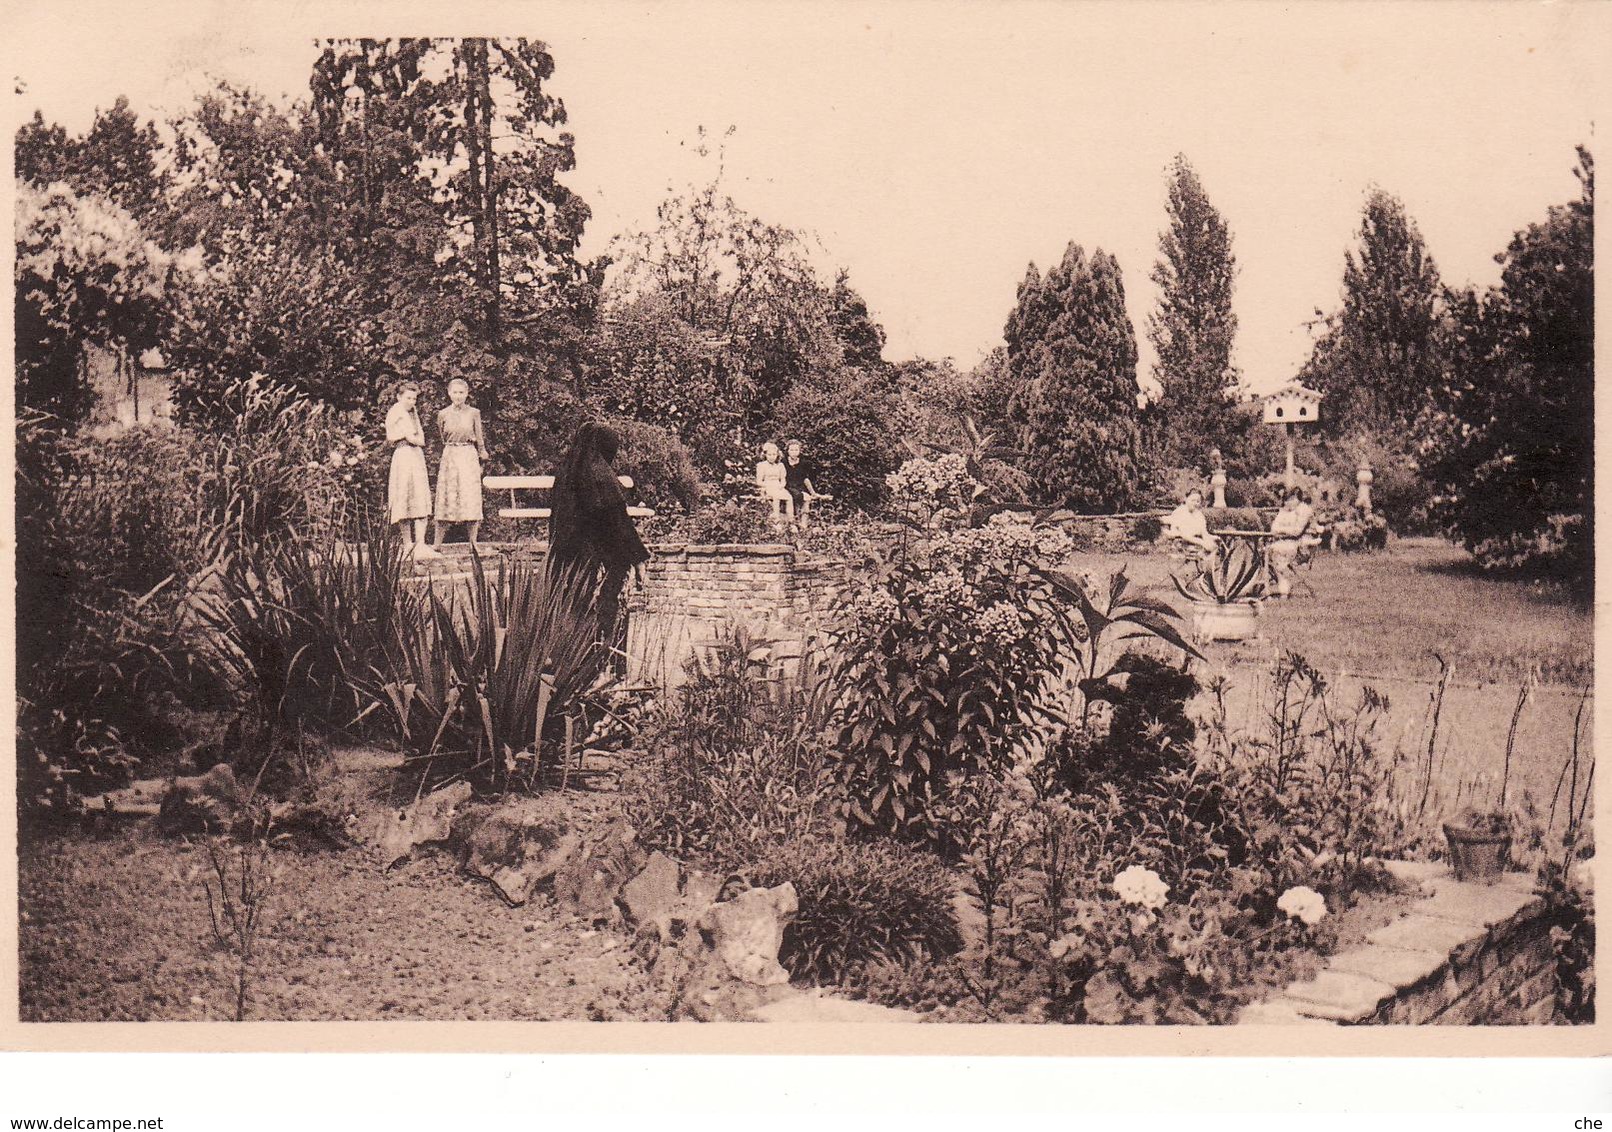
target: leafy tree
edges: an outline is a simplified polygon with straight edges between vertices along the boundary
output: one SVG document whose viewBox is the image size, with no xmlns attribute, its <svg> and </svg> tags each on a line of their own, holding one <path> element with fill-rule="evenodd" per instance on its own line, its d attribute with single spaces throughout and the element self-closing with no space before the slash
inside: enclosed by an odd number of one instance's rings
<svg viewBox="0 0 1612 1132">
<path fill-rule="evenodd" d="M 1426 404 L 1439 375 L 1438 334 L 1442 288 L 1436 266 L 1399 198 L 1375 189 L 1366 198 L 1356 250 L 1345 251 L 1342 308 L 1325 320 L 1326 327 L 1299 379 L 1326 395 L 1323 425 L 1333 435 L 1364 433 L 1384 436 L 1403 431 Z"/>
<path fill-rule="evenodd" d="M 162 342 L 173 282 L 200 265 L 195 256 L 177 260 L 149 240 L 134 217 L 102 196 L 80 195 L 59 181 L 44 190 L 22 181 L 16 184 L 16 246 L 14 300 L 16 345 L 16 391 L 19 406 L 56 417 L 71 427 L 87 416 L 93 397 L 84 372 L 85 348 L 91 345 L 104 346 L 128 357 Z"/>
<path fill-rule="evenodd" d="M 15 149 L 16 174 L 19 178 L 41 187 L 59 181 L 68 184 L 78 193 L 100 195 L 132 214 L 151 232 L 156 232 L 155 215 L 164 210 L 169 177 L 161 167 L 162 144 L 154 122 L 140 123 L 124 97 L 118 97 L 110 110 L 99 110 L 87 134 L 71 139 L 60 125 L 46 123 L 39 111 L 17 131 Z"/>
<path fill-rule="evenodd" d="M 1483 563 L 1499 566 L 1552 567 L 1588 579 L 1593 521 L 1594 403 L 1593 157 L 1579 146 L 1576 174 L 1582 187 L 1579 200 L 1550 208 L 1545 219 L 1518 232 L 1497 260 L 1503 265 L 1501 284 L 1482 295 L 1470 289 L 1450 296 L 1447 361 L 1432 409 L 1423 418 L 1420 429 L 1428 476 L 1438 488 L 1438 514 Z"/>
<path fill-rule="evenodd" d="M 628 234 L 618 245 L 620 269 L 605 302 L 614 319 L 630 313 L 637 298 L 658 294 L 681 322 L 711 348 L 708 376 L 689 375 L 697 387 L 713 381 L 716 400 L 708 403 L 723 414 L 736 406 L 748 431 L 759 429 L 799 378 L 841 365 L 844 352 L 832 321 L 832 299 L 808 259 L 806 241 L 794 230 L 762 220 L 744 211 L 723 188 L 719 155 L 717 174 L 706 184 L 668 198 L 658 209 L 655 229 Z"/>
<path fill-rule="evenodd" d="M 835 496 L 836 503 L 864 510 L 876 510 L 888 495 L 884 478 L 902 462 L 900 439 L 908 430 L 899 395 L 884 373 L 837 366 L 813 373 L 797 383 L 779 403 L 769 433 L 780 438 L 801 438 L 818 473 L 813 485 Z"/>
<path fill-rule="evenodd" d="M 842 350 L 844 364 L 857 368 L 875 370 L 887 367 L 882 355 L 886 340 L 885 329 L 871 317 L 865 299 L 849 285 L 849 273 L 841 268 L 835 279 L 830 298 L 830 320 Z"/>
<path fill-rule="evenodd" d="M 1155 410 L 1162 454 L 1175 464 L 1201 465 L 1212 448 L 1228 449 L 1234 434 L 1231 406 L 1239 379 L 1230 359 L 1237 323 L 1231 304 L 1236 265 L 1226 221 L 1214 207 L 1186 156 L 1178 154 L 1172 165 L 1167 210 L 1170 225 L 1160 236 L 1160 254 L 1150 278 L 1161 289 L 1157 309 L 1148 320 L 1148 335 L 1157 352 L 1153 373 L 1163 390 Z"/>
<path fill-rule="evenodd" d="M 1135 334 L 1125 309 L 1121 270 L 1116 260 L 1099 249 L 1088 259 L 1080 246 L 1070 243 L 1061 262 L 1042 279 L 1031 264 L 1006 328 L 1007 358 L 1015 389 L 1010 409 L 1033 488 L 1045 502 L 1088 512 L 1121 510 L 1135 502 L 1146 487 L 1138 417 Z"/>
</svg>

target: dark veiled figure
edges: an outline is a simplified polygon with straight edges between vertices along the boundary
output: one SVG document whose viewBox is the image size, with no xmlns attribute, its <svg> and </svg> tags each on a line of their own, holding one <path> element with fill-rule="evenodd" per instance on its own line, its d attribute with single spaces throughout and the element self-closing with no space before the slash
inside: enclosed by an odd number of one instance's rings
<svg viewBox="0 0 1612 1132">
<path fill-rule="evenodd" d="M 620 615 L 620 597 L 631 571 L 651 556 L 632 523 L 614 465 L 619 448 L 619 437 L 602 423 L 588 422 L 579 428 L 556 476 L 551 498 L 549 565 L 553 571 L 573 571 L 584 580 L 584 593 L 592 589 L 591 582 L 597 581 L 596 610 L 603 642 L 617 650 L 615 668 L 619 673 L 625 626 Z"/>
</svg>

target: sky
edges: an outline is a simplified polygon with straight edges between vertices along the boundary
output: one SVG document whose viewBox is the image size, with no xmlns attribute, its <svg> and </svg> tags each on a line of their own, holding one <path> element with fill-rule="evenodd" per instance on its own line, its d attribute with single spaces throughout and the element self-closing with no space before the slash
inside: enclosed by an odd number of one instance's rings
<svg viewBox="0 0 1612 1132">
<path fill-rule="evenodd" d="M 138 112 L 165 119 L 218 76 L 275 95 L 304 95 L 315 35 L 504 34 L 545 40 L 557 61 L 550 89 L 567 103 L 579 166 L 566 180 L 594 208 L 584 251 L 604 252 L 614 234 L 650 225 L 666 193 L 708 177 L 710 163 L 692 155 L 699 129 L 725 133 L 726 184 L 739 205 L 767 220 L 810 232 L 825 270 L 842 265 L 888 333 L 887 359 L 950 357 L 966 369 L 997 344 L 1028 262 L 1047 268 L 1071 240 L 1119 259 L 1147 377 L 1153 357 L 1145 338 L 1171 157 L 1185 152 L 1230 227 L 1239 266 L 1235 302 L 1240 327 L 1234 359 L 1250 389 L 1270 389 L 1290 379 L 1310 352 L 1309 320 L 1338 306 L 1345 248 L 1351 246 L 1367 190 L 1377 185 L 1405 201 L 1447 283 L 1494 284 L 1511 233 L 1576 195 L 1574 143 L 1597 147 L 1593 123 L 1612 57 L 1612 6 L 1592 0 L 1303 3 L 775 2 L 415 4 L 203 3 L 175 6 L 13 0 L 0 20 L 11 70 L 25 89 L 13 106 L 19 121 L 37 110 L 77 132 L 122 93 Z"/>
</svg>

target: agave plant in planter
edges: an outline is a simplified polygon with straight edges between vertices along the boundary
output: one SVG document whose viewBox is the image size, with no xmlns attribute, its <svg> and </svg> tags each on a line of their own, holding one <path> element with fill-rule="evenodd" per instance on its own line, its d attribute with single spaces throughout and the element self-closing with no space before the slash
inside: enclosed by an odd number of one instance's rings
<svg viewBox="0 0 1612 1132">
<path fill-rule="evenodd" d="M 1267 595 L 1268 569 L 1264 552 L 1258 545 L 1246 540 L 1223 541 L 1217 549 L 1213 560 L 1205 570 L 1187 582 L 1172 576 L 1176 588 L 1191 603 L 1195 633 L 1202 640 L 1246 640 L 1256 635 L 1260 605 Z"/>
</svg>

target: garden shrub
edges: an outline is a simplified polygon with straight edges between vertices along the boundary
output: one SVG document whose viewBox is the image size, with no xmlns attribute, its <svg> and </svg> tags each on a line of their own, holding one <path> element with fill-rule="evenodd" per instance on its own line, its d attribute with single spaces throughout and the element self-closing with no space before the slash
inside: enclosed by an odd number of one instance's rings
<svg viewBox="0 0 1612 1132">
<path fill-rule="evenodd" d="M 1159 517 L 1148 515 L 1132 520 L 1128 533 L 1129 540 L 1138 543 L 1155 543 L 1163 536 L 1163 526 L 1162 521 Z"/>
<path fill-rule="evenodd" d="M 767 434 L 781 440 L 800 439 L 816 470 L 814 485 L 845 505 L 867 511 L 877 511 L 887 496 L 885 476 L 900 465 L 903 413 L 898 393 L 884 375 L 847 368 L 834 368 L 798 379 L 776 407 Z M 750 480 L 750 468 L 744 468 L 744 478 Z"/>
<path fill-rule="evenodd" d="M 108 444 L 86 444 L 36 419 L 26 418 L 18 424 L 16 492 L 18 617 L 16 631 L 20 813 L 61 813 L 74 797 L 122 785 L 140 760 L 179 741 L 178 708 L 210 704 L 220 692 L 198 660 L 186 616 L 187 587 L 198 565 L 207 561 L 215 542 L 198 506 L 195 452 L 187 436 L 174 430 L 137 430 Z"/>
<path fill-rule="evenodd" d="M 704 653 L 686 662 L 687 677 L 643 733 L 644 751 L 629 770 L 623 787 L 632 822 L 646 845 L 721 869 L 745 868 L 772 844 L 838 834 L 843 830 L 824 733 L 833 693 L 809 657 L 795 677 L 768 679 L 769 648 L 735 627 Z"/>
<path fill-rule="evenodd" d="M 630 476 L 634 479 L 633 497 L 639 504 L 662 511 L 676 510 L 688 513 L 697 507 L 700 499 L 700 479 L 689 450 L 675 434 L 661 426 L 625 418 L 611 418 L 605 422 L 618 433 L 621 442 L 619 456 L 616 463 L 618 473 Z"/>
<path fill-rule="evenodd" d="M 1102 702 L 1110 705 L 1106 733 L 1099 738 L 1056 746 L 1051 756 L 1059 762 L 1061 776 L 1077 793 L 1109 783 L 1134 784 L 1149 781 L 1165 770 L 1188 766 L 1197 728 L 1185 710 L 1200 688 L 1197 680 L 1188 669 L 1133 650 L 1117 659 L 1106 682 L 1087 691 L 1087 704 Z M 1081 729 L 1073 729 L 1072 735 L 1085 736 Z"/>
<path fill-rule="evenodd" d="M 955 889 L 952 875 L 930 854 L 890 842 L 864 843 L 817 839 L 782 842 L 771 847 L 747 873 L 752 882 L 770 887 L 787 882 L 795 887 L 800 909 L 785 930 L 778 958 L 794 977 L 818 983 L 844 984 L 853 981 L 872 963 L 936 962 L 959 951 L 962 942 L 952 905 Z"/>
<path fill-rule="evenodd" d="M 1013 748 L 1033 731 L 1044 686 L 1073 636 L 1066 603 L 1052 584 L 1033 571 L 1035 561 L 1059 562 L 1067 556 L 1065 536 L 1055 528 L 1036 528 L 999 517 L 983 528 L 950 532 L 894 549 L 848 596 L 838 633 L 838 667 L 843 693 L 836 744 L 848 815 L 854 826 L 920 839 L 936 833 L 929 810 L 945 796 L 952 778 L 999 774 Z"/>
<path fill-rule="evenodd" d="M 1390 532 L 1388 523 L 1382 516 L 1374 513 L 1368 515 L 1351 506 L 1326 519 L 1326 544 L 1329 549 L 1344 553 L 1352 553 L 1384 550 L 1387 546 Z"/>
<path fill-rule="evenodd" d="M 778 528 L 772 524 L 765 505 L 755 500 L 728 500 L 720 503 L 703 505 L 671 525 L 663 537 L 667 541 L 687 542 L 692 545 L 751 544 L 777 542 L 783 537 Z"/>
<path fill-rule="evenodd" d="M 1211 531 L 1228 529 L 1245 530 L 1266 530 L 1268 523 L 1254 506 L 1229 506 L 1225 508 L 1207 507 L 1203 509 L 1207 526 Z"/>
<path fill-rule="evenodd" d="M 400 600 L 387 627 L 390 631 L 373 698 L 381 703 L 399 744 L 423 763 L 422 778 L 462 774 L 478 787 L 499 791 L 537 786 L 544 770 L 557 764 L 556 733 L 600 679 L 604 659 L 598 626 L 581 574 L 550 574 L 542 560 L 502 557 L 492 572 L 474 555 L 465 592 L 445 598 L 435 585 L 418 598 Z"/>
<path fill-rule="evenodd" d="M 1582 514 L 1548 516 L 1544 527 L 1526 532 L 1514 532 L 1474 542 L 1471 549 L 1475 559 L 1485 570 L 1500 573 L 1516 573 L 1531 576 L 1552 576 L 1572 580 L 1590 556 L 1591 526 Z"/>
</svg>

